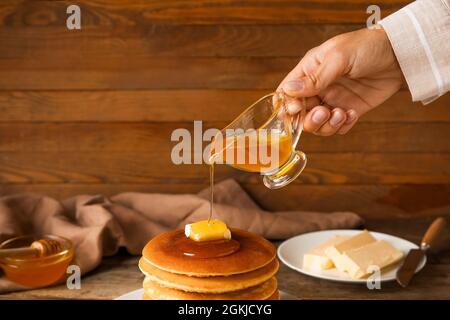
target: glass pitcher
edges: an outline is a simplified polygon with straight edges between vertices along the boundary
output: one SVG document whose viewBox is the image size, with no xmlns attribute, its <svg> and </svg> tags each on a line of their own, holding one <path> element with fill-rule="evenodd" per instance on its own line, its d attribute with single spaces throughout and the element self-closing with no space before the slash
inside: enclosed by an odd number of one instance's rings
<svg viewBox="0 0 450 320">
<path fill-rule="evenodd" d="M 307 160 L 305 153 L 296 149 L 303 127 L 303 120 L 306 112 L 304 100 L 300 112 L 294 116 L 287 116 L 287 107 L 290 97 L 281 92 L 276 92 L 264 96 L 250 106 L 227 126 L 216 134 L 210 146 L 210 164 L 223 163 L 244 171 L 260 173 L 263 177 L 264 185 L 271 189 L 277 189 L 287 185 L 298 177 L 305 167 Z"/>
</svg>

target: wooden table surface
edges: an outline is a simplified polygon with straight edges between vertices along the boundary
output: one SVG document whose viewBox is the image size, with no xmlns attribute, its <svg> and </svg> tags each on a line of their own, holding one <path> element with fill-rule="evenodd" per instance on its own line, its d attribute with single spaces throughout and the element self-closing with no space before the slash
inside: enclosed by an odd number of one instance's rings
<svg viewBox="0 0 450 320">
<path fill-rule="evenodd" d="M 438 255 L 430 257 L 426 266 L 413 280 L 412 284 L 406 289 L 402 288 L 394 282 L 382 283 L 381 290 L 369 290 L 365 285 L 345 284 L 316 279 L 301 274 L 282 265 L 277 276 L 280 289 L 301 299 L 450 299 L 450 250 L 445 250 Z M 69 290 L 63 285 L 41 289 L 0 295 L 0 299 L 112 299 L 123 294 L 141 287 L 143 276 L 137 268 L 138 257 L 128 255 L 122 252 L 113 257 L 105 258 L 101 266 L 94 271 L 83 277 L 80 290 Z M 422 219 L 368 221 L 366 225 L 369 230 L 389 233 L 419 243 L 422 236 L 431 220 L 420 218 Z"/>
</svg>

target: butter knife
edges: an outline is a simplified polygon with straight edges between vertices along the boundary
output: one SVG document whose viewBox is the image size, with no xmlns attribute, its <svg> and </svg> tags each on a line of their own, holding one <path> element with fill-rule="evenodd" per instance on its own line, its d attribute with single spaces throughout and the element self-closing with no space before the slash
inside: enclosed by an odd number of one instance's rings
<svg viewBox="0 0 450 320">
<path fill-rule="evenodd" d="M 406 287 L 410 282 L 419 264 L 425 255 L 427 251 L 431 248 L 435 249 L 441 239 L 441 236 L 445 233 L 446 223 L 445 219 L 441 217 L 435 219 L 431 225 L 430 225 L 422 239 L 422 241 L 419 249 L 411 249 L 396 274 L 397 281 L 402 287 Z"/>
</svg>

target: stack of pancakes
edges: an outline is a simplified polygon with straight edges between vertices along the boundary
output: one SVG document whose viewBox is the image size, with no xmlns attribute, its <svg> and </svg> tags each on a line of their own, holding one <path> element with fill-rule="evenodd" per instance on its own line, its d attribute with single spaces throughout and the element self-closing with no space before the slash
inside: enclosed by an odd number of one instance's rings
<svg viewBox="0 0 450 320">
<path fill-rule="evenodd" d="M 239 243 L 239 248 L 232 253 L 214 257 L 214 243 L 201 243 L 206 249 L 211 248 L 212 253 L 210 257 L 197 257 L 188 255 L 177 247 L 178 240 L 185 236 L 182 230 L 177 230 L 164 233 L 151 240 L 143 250 L 143 255 L 139 262 L 140 269 L 146 276 L 143 283 L 145 300 L 212 300 L 216 299 L 223 300 L 269 300 L 280 299 L 275 275 L 278 270 L 279 264 L 276 258 L 276 250 L 272 244 L 258 235 L 238 229 L 231 229 L 232 239 Z M 189 241 L 194 241 L 189 239 L 181 239 Z"/>
</svg>

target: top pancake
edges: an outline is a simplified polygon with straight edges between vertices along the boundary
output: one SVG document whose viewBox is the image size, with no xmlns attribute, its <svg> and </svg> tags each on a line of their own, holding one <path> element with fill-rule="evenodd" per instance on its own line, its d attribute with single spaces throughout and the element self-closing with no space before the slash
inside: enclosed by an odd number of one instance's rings
<svg viewBox="0 0 450 320">
<path fill-rule="evenodd" d="M 147 243 L 143 250 L 143 256 L 146 261 L 158 268 L 169 272 L 199 277 L 216 276 L 224 276 L 249 272 L 260 268 L 268 264 L 275 258 L 276 252 L 275 247 L 268 241 L 256 234 L 241 230 L 231 228 L 232 238 L 240 243 L 240 248 L 235 252 L 226 256 L 210 258 L 198 258 L 185 255 L 173 245 L 180 236 L 184 236 L 184 231 L 180 230 L 170 231 L 159 235 Z"/>
</svg>

